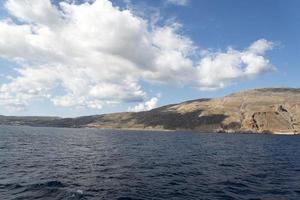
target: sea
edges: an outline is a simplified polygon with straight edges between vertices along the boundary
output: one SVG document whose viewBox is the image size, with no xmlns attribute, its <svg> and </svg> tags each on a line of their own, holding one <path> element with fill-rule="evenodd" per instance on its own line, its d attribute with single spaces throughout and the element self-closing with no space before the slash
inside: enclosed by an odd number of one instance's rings
<svg viewBox="0 0 300 200">
<path fill-rule="evenodd" d="M 204 199 L 237 200 L 300 200 L 300 136 L 253 134 L 232 134 L 204 133 L 181 131 L 168 132 L 85 129 L 0 126 L 0 200 L 107 200 L 136 200 L 140 199 L 153 200 L 163 200 L 167 199 L 182 200 Z"/>
</svg>

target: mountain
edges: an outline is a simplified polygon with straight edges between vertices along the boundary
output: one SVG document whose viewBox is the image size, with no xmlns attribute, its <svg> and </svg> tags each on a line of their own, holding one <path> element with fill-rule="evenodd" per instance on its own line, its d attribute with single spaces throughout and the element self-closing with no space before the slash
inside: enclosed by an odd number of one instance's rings
<svg viewBox="0 0 300 200">
<path fill-rule="evenodd" d="M 276 133 L 295 134 L 300 133 L 300 89 L 286 88 L 267 88 L 265 89 L 258 89 L 240 92 L 229 95 L 222 98 L 208 99 L 200 99 L 161 107 L 148 111 L 134 113 L 130 112 L 118 113 L 72 118 L 9 117 L 0 116 L 0 124 L 17 125 L 45 126 L 64 127 L 79 127 L 129 129 L 162 130 L 194 130 L 204 132 L 238 132 L 261 133 Z"/>
</svg>

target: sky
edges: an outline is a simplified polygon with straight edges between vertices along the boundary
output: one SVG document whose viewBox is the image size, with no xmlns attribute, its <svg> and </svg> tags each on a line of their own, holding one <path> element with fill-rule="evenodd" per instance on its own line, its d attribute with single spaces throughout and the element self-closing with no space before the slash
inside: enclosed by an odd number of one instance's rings
<svg viewBox="0 0 300 200">
<path fill-rule="evenodd" d="M 219 97 L 243 90 L 270 87 L 300 87 L 299 77 L 300 49 L 300 11 L 300 0 L 253 0 L 249 1 L 235 0 L 85 0 L 0 0 L 0 115 L 9 115 L 58 116 L 69 117 L 117 112 L 149 110 L 159 106 L 193 99 Z"/>
</svg>

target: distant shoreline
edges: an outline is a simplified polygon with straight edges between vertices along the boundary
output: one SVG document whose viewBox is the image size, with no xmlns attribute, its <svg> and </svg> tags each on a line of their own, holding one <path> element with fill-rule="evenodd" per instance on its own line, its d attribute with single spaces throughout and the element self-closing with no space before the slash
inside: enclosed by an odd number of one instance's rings
<svg viewBox="0 0 300 200">
<path fill-rule="evenodd" d="M 231 132 L 211 131 L 192 130 L 186 129 L 179 130 L 159 129 L 145 129 L 139 128 L 141 129 L 135 128 L 107 128 L 87 127 L 65 127 L 45 126 L 41 126 L 21 125 L 12 125 L 0 124 L 0 128 L 1 126 L 16 127 L 21 127 L 40 128 L 48 128 L 67 129 L 86 129 L 103 130 L 107 130 L 126 131 L 133 131 L 152 132 L 181 132 L 181 131 L 194 133 L 203 134 L 209 133 L 222 134 L 247 134 L 252 135 L 250 134 L 257 135 L 277 135 L 296 136 L 300 136 L 300 134 L 295 133 L 291 132 L 266 132 L 262 133 L 258 132 L 246 132 L 248 131 L 242 132 Z"/>
</svg>

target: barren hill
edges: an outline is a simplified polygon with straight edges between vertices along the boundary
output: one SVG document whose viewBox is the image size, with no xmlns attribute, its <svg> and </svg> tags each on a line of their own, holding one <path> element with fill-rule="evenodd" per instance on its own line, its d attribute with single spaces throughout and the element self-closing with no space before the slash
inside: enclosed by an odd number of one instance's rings
<svg viewBox="0 0 300 200">
<path fill-rule="evenodd" d="M 232 94 L 222 98 L 210 99 L 201 99 L 165 106 L 148 111 L 135 113 L 131 112 L 118 113 L 84 117 L 76 118 L 47 118 L 5 117 L 0 117 L 0 124 L 22 125 L 43 126 L 70 127 L 116 128 L 121 129 L 136 129 L 159 130 L 195 130 L 205 132 L 245 132 L 268 133 L 300 133 L 300 89 L 282 88 L 272 88 L 270 89 L 256 89 Z"/>
<path fill-rule="evenodd" d="M 273 89 L 258 89 L 232 94 L 223 98 L 211 99 L 203 99 L 185 102 L 178 104 L 161 107 L 150 111 L 135 113 L 119 113 L 99 116 L 91 123 L 84 126 L 88 127 L 111 128 L 155 129 L 188 130 L 208 131 L 219 132 L 249 132 L 296 133 L 300 133 L 300 89 L 271 88 Z"/>
</svg>

